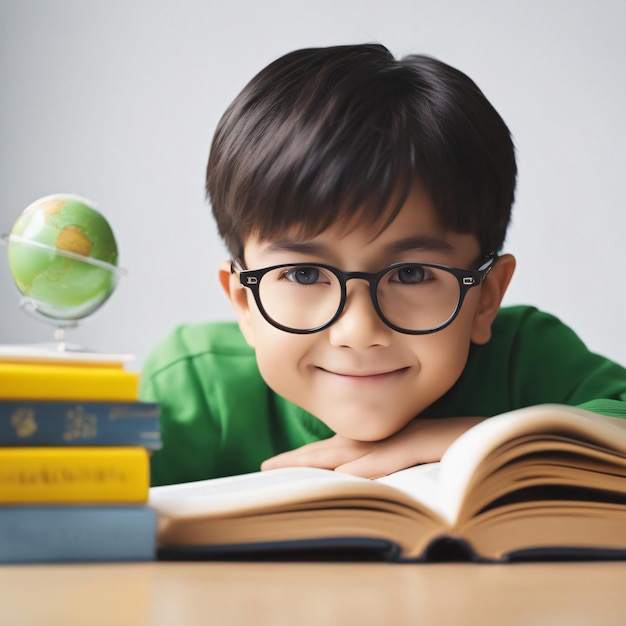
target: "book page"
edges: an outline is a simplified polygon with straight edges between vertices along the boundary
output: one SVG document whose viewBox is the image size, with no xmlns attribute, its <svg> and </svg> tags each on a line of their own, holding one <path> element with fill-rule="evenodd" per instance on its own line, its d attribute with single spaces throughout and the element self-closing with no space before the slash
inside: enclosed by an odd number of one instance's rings
<svg viewBox="0 0 626 626">
<path fill-rule="evenodd" d="M 440 471 L 440 462 L 419 465 L 405 469 L 377 479 L 376 482 L 382 483 L 396 488 L 403 491 L 412 497 L 426 505 L 434 511 L 438 511 L 438 486 Z"/>
<path fill-rule="evenodd" d="M 433 469 L 417 468 L 403 472 L 404 476 L 387 477 L 386 482 L 357 477 L 329 470 L 303 467 L 291 467 L 222 478 L 151 488 L 148 503 L 159 515 L 159 545 L 213 545 L 297 542 L 304 546 L 308 541 L 335 538 L 341 543 L 356 538 L 391 542 L 408 558 L 417 557 L 434 537 L 446 528 L 440 516 L 422 503 L 425 497 L 417 501 L 407 493 L 406 483 L 417 492 L 415 485 L 430 485 L 429 498 L 433 501 L 434 488 Z"/>
<path fill-rule="evenodd" d="M 442 457 L 437 508 L 446 520 L 453 525 L 458 518 L 465 500 L 469 495 L 475 474 L 501 446 L 523 436 L 544 433 L 559 433 L 570 435 L 606 449 L 626 453 L 626 420 L 618 420 L 573 407 L 553 404 L 546 404 L 521 409 L 487 419 L 465 433 L 454 442 Z"/>
<path fill-rule="evenodd" d="M 372 492 L 373 481 L 324 469 L 301 467 L 293 467 L 201 481 L 151 488 L 148 504 L 156 508 L 163 514 L 174 516 L 184 516 L 203 515 L 211 513 L 231 513 L 304 501 L 315 498 L 357 495 L 367 495 Z"/>
</svg>

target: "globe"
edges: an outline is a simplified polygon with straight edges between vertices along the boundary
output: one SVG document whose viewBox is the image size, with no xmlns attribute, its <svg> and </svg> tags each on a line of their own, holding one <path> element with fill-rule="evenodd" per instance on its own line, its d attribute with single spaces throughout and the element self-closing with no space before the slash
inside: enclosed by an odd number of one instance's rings
<svg viewBox="0 0 626 626">
<path fill-rule="evenodd" d="M 112 294 L 122 271 L 118 267 L 118 247 L 112 230 L 108 222 L 89 200 L 70 194 L 58 194 L 39 199 L 26 208 L 18 218 L 7 238 L 9 268 L 15 284 L 24 297 L 22 304 L 27 310 L 61 325 L 65 322 L 74 322 L 89 315 L 99 308 Z"/>
</svg>

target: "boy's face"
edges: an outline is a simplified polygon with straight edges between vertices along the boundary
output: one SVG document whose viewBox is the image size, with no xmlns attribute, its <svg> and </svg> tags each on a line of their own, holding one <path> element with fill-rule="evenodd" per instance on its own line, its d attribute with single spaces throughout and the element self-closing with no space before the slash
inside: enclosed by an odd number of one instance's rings
<svg viewBox="0 0 626 626">
<path fill-rule="evenodd" d="M 513 269 L 512 257 L 500 260 L 482 285 L 469 290 L 457 318 L 443 330 L 427 335 L 409 335 L 394 331 L 381 320 L 374 309 L 367 281 L 356 279 L 348 281 L 346 307 L 337 321 L 325 330 L 307 335 L 287 333 L 274 327 L 262 317 L 249 289 L 242 287 L 236 274 L 231 276 L 226 265 L 220 270 L 220 278 L 237 312 L 241 329 L 247 341 L 255 350 L 260 371 L 267 384 L 276 392 L 316 416 L 336 433 L 352 439 L 370 441 L 383 439 L 399 431 L 428 406 L 442 396 L 458 379 L 466 363 L 470 342 L 485 343 L 490 338 L 490 327 Z M 310 262 L 329 264 L 345 271 L 376 272 L 392 263 L 405 262 L 431 262 L 464 269 L 477 269 L 481 250 L 475 236 L 447 231 L 439 221 L 429 198 L 420 186 L 416 186 L 398 215 L 384 231 L 367 223 L 349 228 L 338 223 L 307 242 L 286 236 L 279 243 L 252 238 L 245 242 L 246 269 L 257 269 L 285 263 Z"/>
</svg>

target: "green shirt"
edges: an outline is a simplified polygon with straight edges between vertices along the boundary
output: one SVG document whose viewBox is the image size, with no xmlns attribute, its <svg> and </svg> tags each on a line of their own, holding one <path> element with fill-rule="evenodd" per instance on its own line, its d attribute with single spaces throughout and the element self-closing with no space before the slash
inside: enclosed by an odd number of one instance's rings
<svg viewBox="0 0 626 626">
<path fill-rule="evenodd" d="M 257 471 L 262 461 L 276 454 L 333 435 L 332 431 L 318 419 L 274 393 L 261 378 L 252 349 L 247 345 L 235 323 L 207 323 L 179 326 L 156 347 L 146 361 L 141 377 L 140 398 L 160 403 L 163 448 L 152 456 L 152 484 L 157 485 L 184 482 Z M 529 307 L 502 308 L 492 326 L 492 339 L 485 345 L 471 347 L 467 364 L 457 384 L 419 416 L 437 419 L 453 416 L 490 416 L 530 405 L 552 403 L 575 405 L 603 414 L 626 417 L 626 369 L 588 350 L 574 332 L 554 317 Z"/>
</svg>

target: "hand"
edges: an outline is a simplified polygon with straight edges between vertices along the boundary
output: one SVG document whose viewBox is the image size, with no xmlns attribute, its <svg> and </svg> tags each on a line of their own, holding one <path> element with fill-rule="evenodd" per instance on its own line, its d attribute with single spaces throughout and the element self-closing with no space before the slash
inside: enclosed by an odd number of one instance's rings
<svg viewBox="0 0 626 626">
<path fill-rule="evenodd" d="M 357 441 L 338 435 L 278 455 L 263 462 L 261 469 L 266 470 L 291 466 L 304 466 L 324 468 L 368 478 L 377 478 L 414 465 L 438 461 L 451 443 L 467 430 L 485 418 L 461 417 L 440 419 L 414 419 L 401 431 L 381 441 Z"/>
</svg>

